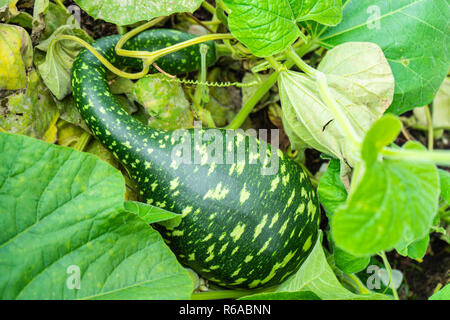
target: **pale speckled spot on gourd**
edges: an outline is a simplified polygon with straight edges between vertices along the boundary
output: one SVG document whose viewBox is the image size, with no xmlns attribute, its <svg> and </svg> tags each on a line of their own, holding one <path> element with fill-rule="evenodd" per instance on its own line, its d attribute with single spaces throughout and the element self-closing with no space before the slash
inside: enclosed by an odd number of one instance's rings
<svg viewBox="0 0 450 320">
<path fill-rule="evenodd" d="M 277 213 L 272 217 L 271 222 L 269 226 L 269 228 L 272 228 L 274 224 L 278 221 L 279 217 L 279 214 Z"/>
<path fill-rule="evenodd" d="M 254 234 L 253 237 L 253 241 L 255 241 L 257 237 L 261 234 L 262 230 L 267 222 L 267 220 L 268 214 L 264 215 L 262 220 L 255 228 Z"/>
<path fill-rule="evenodd" d="M 264 244 L 258 252 L 257 255 L 259 255 L 266 250 L 270 243 L 272 239 L 272 237 L 270 237 Z"/>
<path fill-rule="evenodd" d="M 244 183 L 244 185 L 242 189 L 241 188 L 240 197 L 240 203 L 241 205 L 250 198 L 250 191 L 249 193 L 246 189 L 246 183 Z"/>
<path fill-rule="evenodd" d="M 220 255 L 225 251 L 228 246 L 229 242 L 226 242 L 226 243 L 222 245 L 221 249 L 220 249 L 218 254 Z"/>
<path fill-rule="evenodd" d="M 236 242 L 241 237 L 245 230 L 246 225 L 244 224 L 238 223 L 238 224 L 233 230 L 230 234 L 230 235 L 234 242 Z"/>
<path fill-rule="evenodd" d="M 270 192 L 274 192 L 276 189 L 280 181 L 280 177 L 278 175 L 272 180 L 271 185 L 271 187 Z"/>
</svg>

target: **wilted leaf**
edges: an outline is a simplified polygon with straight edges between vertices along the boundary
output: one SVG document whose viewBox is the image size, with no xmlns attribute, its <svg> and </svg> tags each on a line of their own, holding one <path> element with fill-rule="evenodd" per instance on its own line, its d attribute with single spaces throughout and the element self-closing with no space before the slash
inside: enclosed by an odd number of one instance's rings
<svg viewBox="0 0 450 320">
<path fill-rule="evenodd" d="M 148 120 L 148 125 L 153 128 L 167 130 L 173 130 L 181 128 L 187 128 L 192 127 L 193 121 L 193 116 L 188 102 L 180 85 L 162 80 L 165 76 L 157 74 L 143 78 L 136 82 L 133 92 L 135 100 L 144 107 Z"/>
<path fill-rule="evenodd" d="M 88 42 L 92 41 L 92 39 L 84 30 L 80 29 L 76 23 L 60 26 L 47 40 L 41 42 L 37 47 L 39 50 L 47 52 L 46 53 L 45 61 L 38 65 L 38 69 L 43 79 L 47 86 L 58 99 L 61 100 L 71 93 L 71 77 L 70 72 L 75 58 L 83 47 L 75 41 L 69 40 L 60 40 L 54 39 L 59 35 L 71 35 L 76 36 Z M 72 16 L 70 19 L 75 20 Z"/>
<path fill-rule="evenodd" d="M 394 89 L 394 79 L 390 67 L 381 50 L 375 43 L 345 43 L 330 50 L 320 64 L 318 69 L 326 75 L 329 88 L 338 105 L 340 113 L 346 118 L 361 141 L 371 124 L 381 117 L 392 101 Z M 280 94 L 283 111 L 283 123 L 287 129 L 286 131 L 293 145 L 300 148 L 305 145 L 337 158 L 353 167 L 356 163 L 354 151 L 344 130 L 336 121 L 333 114 L 321 97 L 316 82 L 307 76 L 293 71 L 281 72 L 279 80 Z"/>
<path fill-rule="evenodd" d="M 41 80 L 37 72 L 33 69 L 28 76 L 28 81 L 26 89 L 12 94 L 0 100 L 0 127 L 9 132 L 22 134 L 52 142 L 56 139 L 54 126 L 59 116 L 59 113 L 52 96 Z"/>
</svg>

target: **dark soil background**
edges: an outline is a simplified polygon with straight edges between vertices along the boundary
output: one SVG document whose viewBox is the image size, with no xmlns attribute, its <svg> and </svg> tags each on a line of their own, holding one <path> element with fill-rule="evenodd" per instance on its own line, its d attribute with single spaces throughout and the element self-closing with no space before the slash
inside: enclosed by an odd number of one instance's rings
<svg viewBox="0 0 450 320">
<path fill-rule="evenodd" d="M 450 247 L 445 241 L 441 240 L 437 234 L 432 234 L 427 254 L 421 262 L 400 256 L 393 251 L 387 254 L 392 267 L 401 271 L 404 276 L 404 283 L 399 290 L 400 299 L 427 299 L 432 295 L 438 284 L 444 285 L 450 281 Z M 81 26 L 87 31 L 96 39 L 105 36 L 118 33 L 116 25 L 100 20 L 95 20 L 83 11 L 81 11 Z M 280 148 L 285 151 L 289 147 L 289 142 L 288 138 L 282 129 L 281 121 L 276 127 L 269 119 L 267 108 L 251 115 L 252 124 L 256 129 L 261 128 L 271 129 L 272 128 L 280 128 Z M 306 150 L 306 166 L 312 174 L 317 173 L 320 167 L 326 161 L 320 158 L 320 153 L 314 150 Z M 411 139 L 420 141 L 422 144 L 427 145 L 427 137 L 425 132 L 410 130 L 407 133 Z M 450 149 L 450 144 L 442 141 L 450 141 L 450 137 L 447 131 L 443 138 L 436 141 L 435 147 L 441 149 Z M 194 15 L 201 20 L 210 19 L 211 15 L 205 9 L 199 9 Z M 32 7 L 29 1 L 25 1 L 24 7 L 20 8 L 32 13 Z M 400 146 L 408 140 L 404 136 L 400 136 L 397 142 Z M 328 222 L 324 214 L 323 216 L 321 227 L 325 227 Z M 64 5 L 68 6 L 75 3 L 71 1 L 64 1 Z M 171 22 L 170 18 L 167 23 L 167 27 L 171 27 Z M 237 74 L 235 78 L 240 79 L 243 74 Z M 22 6 L 19 2 L 19 8 Z"/>
</svg>

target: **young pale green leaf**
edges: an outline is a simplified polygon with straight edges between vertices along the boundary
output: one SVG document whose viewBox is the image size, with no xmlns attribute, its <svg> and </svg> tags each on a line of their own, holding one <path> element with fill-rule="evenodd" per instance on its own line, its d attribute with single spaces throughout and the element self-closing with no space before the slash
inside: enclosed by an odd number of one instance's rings
<svg viewBox="0 0 450 320">
<path fill-rule="evenodd" d="M 351 41 L 367 41 L 377 43 L 383 50 L 391 66 L 396 79 L 395 98 L 388 111 L 398 115 L 414 108 L 429 104 L 433 99 L 449 69 L 449 42 L 448 22 L 450 18 L 450 7 L 447 1 L 423 0 L 400 0 L 396 1 L 384 0 L 374 0 L 372 1 L 347 1 L 344 11 L 343 20 L 338 26 L 329 28 L 324 32 L 318 32 L 320 40 L 325 47 L 330 48 Z"/>
<path fill-rule="evenodd" d="M 192 281 L 184 268 L 179 264 L 158 233 L 137 215 L 125 212 L 123 202 L 125 189 L 123 177 L 120 172 L 96 157 L 70 149 L 48 144 L 23 136 L 0 133 L 0 230 L 0 299 L 188 299 L 193 289 Z"/>
<path fill-rule="evenodd" d="M 360 163 L 356 169 L 361 177 L 353 184 L 345 206 L 340 207 L 333 217 L 331 224 L 332 235 L 336 245 L 348 252 L 358 256 L 372 255 L 382 250 L 389 250 L 398 245 L 404 247 L 426 236 L 431 228 L 437 210 L 439 191 L 439 183 L 436 165 L 397 160 L 385 160 L 366 163 Z M 378 147 L 375 142 L 377 136 L 384 138 L 386 134 L 374 130 L 370 130 L 364 142 L 367 146 L 371 145 L 375 151 Z M 403 149 L 423 149 L 423 147 L 415 143 L 407 143 Z M 389 117 L 385 117 L 377 121 L 383 123 L 390 123 Z M 377 124 L 373 127 L 382 130 L 386 130 L 386 126 Z"/>
<path fill-rule="evenodd" d="M 32 43 L 27 31 L 21 27 L 12 25 L 0 24 L 0 90 L 4 89 L 9 90 L 18 90 L 26 87 L 27 83 L 27 69 L 32 65 L 33 53 Z"/>
<path fill-rule="evenodd" d="M 336 212 L 340 205 L 344 204 L 347 198 L 347 191 L 340 178 L 340 162 L 335 159 L 331 159 L 327 169 L 325 173 L 321 178 L 319 183 L 318 190 L 317 190 L 320 202 L 325 209 L 328 217 L 331 218 L 334 212 Z"/>
<path fill-rule="evenodd" d="M 355 294 L 344 288 L 340 282 L 339 282 L 327 261 L 321 243 L 322 236 L 319 236 L 317 241 L 312 251 L 308 257 L 297 272 L 277 288 L 276 292 L 297 292 L 308 291 L 312 292 L 320 298 L 327 300 L 348 300 L 381 299 L 387 299 L 388 297 L 383 295 L 377 294 L 361 295 Z"/>
<path fill-rule="evenodd" d="M 78 5 L 91 16 L 96 19 L 100 19 L 119 25 L 127 25 L 146 20 L 150 20 L 157 17 L 164 16 L 168 16 L 174 13 L 185 12 L 193 12 L 200 7 L 202 0 L 168 0 L 164 1 L 154 0 L 148 0 L 144 1 L 138 0 L 119 1 L 113 0 L 74 0 Z"/>
<path fill-rule="evenodd" d="M 376 44 L 368 43 L 345 43 L 329 51 L 319 66 L 319 71 L 326 75 L 329 89 L 335 100 L 341 116 L 347 119 L 348 125 L 361 141 L 372 124 L 381 117 L 392 101 L 394 89 L 394 81 L 390 67 L 381 50 Z M 336 120 L 327 103 L 323 101 L 316 82 L 307 76 L 291 71 L 281 73 L 279 78 L 280 96 L 283 109 L 283 123 L 288 128 L 287 132 L 292 143 L 296 146 L 303 144 L 327 154 L 335 157 L 351 166 L 355 165 L 357 161 L 353 145 L 350 142 L 347 132 L 349 128 L 343 128 Z"/>
<path fill-rule="evenodd" d="M 50 89 L 57 99 L 62 100 L 71 93 L 71 78 L 70 74 L 73 62 L 79 52 L 83 47 L 79 44 L 71 40 L 60 40 L 54 39 L 59 35 L 69 35 L 76 36 L 88 42 L 92 41 L 92 38 L 83 30 L 78 25 L 72 16 L 68 21 L 72 22 L 60 27 L 47 39 L 41 42 L 37 47 L 39 50 L 46 51 L 45 61 L 39 64 L 38 65 L 38 69 L 46 85 Z"/>
<path fill-rule="evenodd" d="M 401 131 L 402 125 L 401 121 L 396 117 L 388 114 L 378 121 L 374 123 L 367 133 L 363 143 L 361 152 L 363 160 L 369 165 L 370 165 L 376 161 L 380 153 L 384 147 L 393 143 Z"/>
<path fill-rule="evenodd" d="M 240 0 L 224 0 L 225 5 L 231 10 L 228 19 L 228 25 L 233 35 L 244 44 L 257 56 L 262 57 L 274 55 L 287 49 L 301 34 L 297 22 L 301 21 L 312 20 L 329 25 L 335 25 L 340 22 L 342 15 L 342 7 L 341 0 L 335 0 L 331 1 L 325 0 L 312 1 L 308 0 L 268 0 L 264 1 L 252 0 L 248 1 Z"/>
<path fill-rule="evenodd" d="M 147 223 L 150 224 L 169 220 L 173 219 L 177 219 L 181 220 L 180 215 L 145 203 L 134 201 L 125 201 L 124 206 L 126 211 L 136 214 L 138 216 Z"/>
</svg>

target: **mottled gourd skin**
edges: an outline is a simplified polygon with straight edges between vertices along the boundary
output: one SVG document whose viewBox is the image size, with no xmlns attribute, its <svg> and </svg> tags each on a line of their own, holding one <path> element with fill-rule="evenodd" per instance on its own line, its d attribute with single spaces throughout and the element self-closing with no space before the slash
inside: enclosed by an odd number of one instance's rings
<svg viewBox="0 0 450 320">
<path fill-rule="evenodd" d="M 191 148 L 199 152 L 199 164 L 181 164 L 173 159 L 182 138 L 174 132 L 160 131 L 144 126 L 126 113 L 112 95 L 106 80 L 106 69 L 89 51 L 82 51 L 73 65 L 72 78 L 73 92 L 78 109 L 95 136 L 124 164 L 139 187 L 142 201 L 181 214 L 183 218 L 178 226 L 171 228 L 156 226 L 180 261 L 211 281 L 223 286 L 249 289 L 279 284 L 295 271 L 306 258 L 317 238 L 319 215 L 318 200 L 307 176 L 298 165 L 288 158 L 279 150 L 275 151 L 279 157 L 279 171 L 273 175 L 261 175 L 261 168 L 270 164 L 259 160 L 259 154 L 249 150 L 249 142 L 255 142 L 254 138 L 238 133 L 233 140 L 226 139 L 226 135 L 234 132 L 220 130 L 224 155 L 230 155 L 233 150 L 236 162 L 228 164 L 218 164 L 205 156 L 208 144 L 195 145 L 192 138 Z M 137 50 L 152 50 L 184 40 L 179 32 L 154 30 L 142 33 L 128 42 L 126 48 Z M 198 47 L 191 47 L 170 57 L 158 60 L 158 65 L 168 72 L 174 74 L 199 69 L 200 62 Z M 117 57 L 113 49 L 118 39 L 117 35 L 98 40 L 93 46 L 117 66 L 140 66 L 136 61 Z M 246 147 L 245 161 L 237 161 L 238 150 L 244 143 Z M 257 142 L 267 154 L 271 154 L 270 146 Z M 208 58 L 211 63 L 216 59 L 214 50 L 210 50 Z M 188 130 L 183 138 L 194 137 L 194 130 Z M 184 55 L 191 56 L 190 60 L 184 60 Z M 256 165 L 249 162 L 256 159 Z"/>
</svg>

